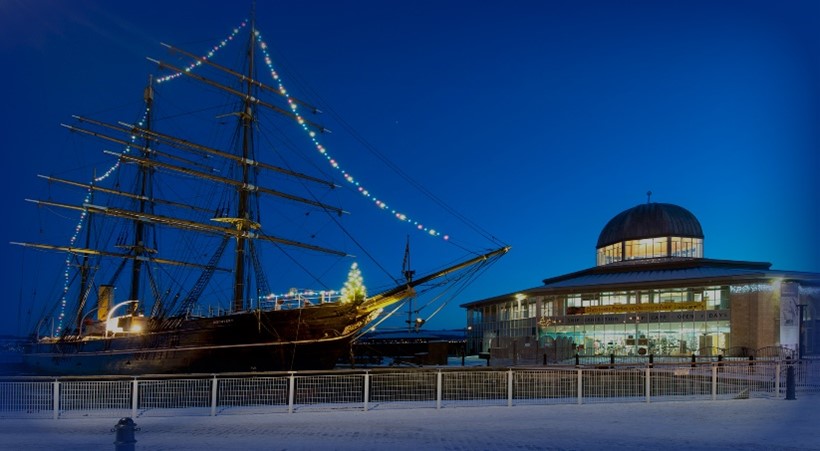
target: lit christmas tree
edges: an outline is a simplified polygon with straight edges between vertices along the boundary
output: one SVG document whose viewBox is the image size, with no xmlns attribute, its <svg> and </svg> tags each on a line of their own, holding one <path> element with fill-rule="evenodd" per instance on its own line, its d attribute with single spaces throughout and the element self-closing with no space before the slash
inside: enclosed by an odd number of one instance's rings
<svg viewBox="0 0 820 451">
<path fill-rule="evenodd" d="M 366 289 L 364 285 L 362 276 L 357 264 L 354 261 L 348 274 L 348 278 L 345 284 L 341 290 L 341 303 L 362 302 L 366 297 Z"/>
</svg>

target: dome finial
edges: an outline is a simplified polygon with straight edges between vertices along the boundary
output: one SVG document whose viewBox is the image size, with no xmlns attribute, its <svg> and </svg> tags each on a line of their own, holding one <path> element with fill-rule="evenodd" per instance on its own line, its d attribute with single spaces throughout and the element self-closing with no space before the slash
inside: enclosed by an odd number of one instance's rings
<svg viewBox="0 0 820 451">
<path fill-rule="evenodd" d="M 651 191 L 647 191 L 647 203 L 651 203 L 651 199 L 652 191 L 650 190 Z"/>
</svg>

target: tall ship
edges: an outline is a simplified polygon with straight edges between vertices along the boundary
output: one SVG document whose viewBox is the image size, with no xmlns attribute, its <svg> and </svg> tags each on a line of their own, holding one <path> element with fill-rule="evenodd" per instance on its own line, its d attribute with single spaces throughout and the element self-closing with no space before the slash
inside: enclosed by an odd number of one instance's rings
<svg viewBox="0 0 820 451">
<path fill-rule="evenodd" d="M 407 268 L 372 294 L 364 286 L 357 260 L 371 255 L 345 221 L 353 214 L 332 202 L 346 195 L 356 198 L 348 204 L 388 211 L 382 217 L 449 245 L 447 238 L 392 209 L 371 194 L 332 156 L 325 143 L 328 130 L 317 119 L 320 109 L 290 94 L 276 69 L 268 47 L 253 20 L 247 20 L 203 54 L 164 44 L 172 61 L 152 59 L 157 71 L 147 78 L 140 110 L 130 120 L 75 116 L 64 127 L 86 144 L 102 152 L 107 161 L 85 177 L 42 176 L 50 185 L 49 198 L 30 200 L 45 210 L 78 221 L 66 242 L 17 242 L 13 244 L 66 257 L 53 279 L 63 287 L 36 326 L 22 357 L 29 372 L 54 375 L 196 373 L 331 369 L 351 352 L 351 342 L 411 299 L 429 289 L 453 286 L 460 289 L 510 249 L 498 241 L 418 276 Z M 230 47 L 244 56 L 236 69 L 217 61 Z M 381 224 L 354 222 L 360 233 L 378 238 Z M 300 289 L 308 280 L 317 286 Z"/>
</svg>

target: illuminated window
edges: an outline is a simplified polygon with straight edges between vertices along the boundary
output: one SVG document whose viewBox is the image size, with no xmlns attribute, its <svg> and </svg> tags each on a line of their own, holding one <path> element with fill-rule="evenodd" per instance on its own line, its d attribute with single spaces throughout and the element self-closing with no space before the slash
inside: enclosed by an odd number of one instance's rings
<svg viewBox="0 0 820 451">
<path fill-rule="evenodd" d="M 625 304 L 629 303 L 629 295 L 625 292 L 603 292 L 600 296 L 600 305 L 608 305 Z M 634 300 L 634 293 L 632 296 Z"/>
<path fill-rule="evenodd" d="M 658 290 L 656 293 L 656 299 L 661 303 L 676 303 L 685 302 L 687 299 L 687 289 L 681 288 L 677 289 L 670 289 Z"/>
<path fill-rule="evenodd" d="M 720 287 L 708 287 L 703 290 L 702 300 L 706 302 L 707 309 L 711 310 L 724 309 L 728 308 L 728 293 Z"/>
<path fill-rule="evenodd" d="M 703 258 L 703 239 L 686 237 L 657 237 L 637 240 L 630 240 L 613 244 L 597 249 L 596 262 L 598 266 L 623 261 L 672 257 Z"/>
<path fill-rule="evenodd" d="M 554 314 L 554 302 L 552 301 L 547 301 L 542 304 L 542 316 L 553 316 Z"/>
<path fill-rule="evenodd" d="M 611 263 L 617 262 L 623 260 L 622 255 L 622 243 L 618 243 L 609 245 L 602 248 L 598 249 L 597 256 L 597 265 L 605 265 Z"/>
<path fill-rule="evenodd" d="M 643 259 L 650 258 L 659 258 L 667 256 L 667 237 L 661 237 L 659 238 L 650 238 L 638 240 L 630 240 L 625 242 L 625 260 Z"/>
<path fill-rule="evenodd" d="M 671 237 L 671 256 L 676 257 L 682 257 L 703 258 L 703 240 L 700 238 L 676 237 Z"/>
</svg>

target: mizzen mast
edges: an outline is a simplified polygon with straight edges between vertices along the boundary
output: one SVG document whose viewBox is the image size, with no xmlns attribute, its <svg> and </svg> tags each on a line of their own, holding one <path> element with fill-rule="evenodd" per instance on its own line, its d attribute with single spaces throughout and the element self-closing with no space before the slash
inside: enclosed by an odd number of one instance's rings
<svg viewBox="0 0 820 451">
<path fill-rule="evenodd" d="M 133 243 L 130 247 L 131 251 L 135 257 L 132 261 L 132 273 L 129 300 L 140 300 L 140 285 L 143 260 L 138 257 L 153 251 L 145 245 L 146 236 L 145 221 L 133 221 L 135 225 Z M 139 169 L 137 200 L 139 213 L 146 213 L 149 207 L 153 213 L 153 204 L 145 200 L 151 196 L 150 190 L 152 185 L 151 177 L 154 169 L 148 164 L 140 164 Z M 146 109 L 145 127 L 150 130 L 152 126 L 153 90 L 153 78 L 149 75 L 149 81 L 144 93 L 144 98 Z M 146 159 L 150 158 L 151 151 L 149 139 L 144 139 L 144 145 L 142 152 Z M 139 303 L 134 302 L 130 305 L 131 312 L 135 312 L 139 307 Z"/>
</svg>

